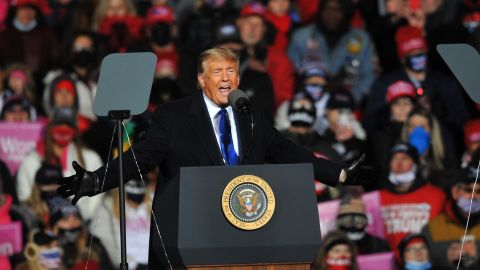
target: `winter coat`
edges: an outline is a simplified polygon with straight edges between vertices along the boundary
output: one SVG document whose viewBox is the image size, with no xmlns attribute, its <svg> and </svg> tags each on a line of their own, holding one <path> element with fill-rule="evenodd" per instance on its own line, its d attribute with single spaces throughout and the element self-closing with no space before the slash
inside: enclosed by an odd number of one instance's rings
<svg viewBox="0 0 480 270">
<path fill-rule="evenodd" d="M 24 159 L 20 165 L 17 174 L 17 192 L 19 201 L 24 202 L 30 197 L 35 179 L 35 175 L 37 171 L 41 166 L 43 159 L 41 155 L 36 150 L 32 150 Z M 93 217 L 94 212 L 102 198 L 102 195 L 98 196 L 90 197 L 85 197 L 80 200 L 78 204 L 82 217 L 87 220 Z M 102 161 L 96 152 L 84 148 L 82 151 L 82 155 L 85 162 L 84 167 L 89 171 L 97 170 L 102 165 Z M 63 169 L 63 176 L 67 177 L 76 173 L 71 165 L 74 160 L 78 160 L 76 149 L 72 142 L 68 147 L 67 159 L 66 163 L 67 167 Z"/>
<path fill-rule="evenodd" d="M 351 90 L 356 102 L 360 103 L 364 96 L 368 94 L 375 75 L 374 68 L 375 50 L 369 36 L 365 31 L 351 28 L 340 39 L 334 48 L 329 48 L 325 38 L 315 25 L 309 25 L 296 30 L 293 34 L 288 50 L 288 54 L 294 65 L 297 69 L 301 67 L 304 60 L 311 57 L 320 59 L 332 76 L 339 75 L 347 69 L 351 70 L 353 75 L 352 82 L 353 86 Z"/>
</svg>

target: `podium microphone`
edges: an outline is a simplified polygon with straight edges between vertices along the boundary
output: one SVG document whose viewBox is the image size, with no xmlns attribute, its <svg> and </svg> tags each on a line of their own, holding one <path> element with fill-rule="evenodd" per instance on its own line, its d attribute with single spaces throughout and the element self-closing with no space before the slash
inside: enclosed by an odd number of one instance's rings
<svg viewBox="0 0 480 270">
<path fill-rule="evenodd" d="M 250 101 L 246 93 L 240 89 L 236 89 L 236 90 L 231 91 L 228 96 L 228 101 L 229 105 L 233 107 L 234 109 L 243 113 L 248 112 L 250 107 Z"/>
<path fill-rule="evenodd" d="M 246 159 L 250 154 L 254 136 L 254 130 L 255 124 L 252 111 L 250 108 L 250 101 L 246 93 L 240 89 L 236 89 L 229 93 L 228 97 L 228 101 L 229 105 L 237 111 L 244 113 L 249 113 L 250 119 L 251 137 L 248 143 L 247 149 L 241 160 L 241 164 L 245 164 Z"/>
</svg>

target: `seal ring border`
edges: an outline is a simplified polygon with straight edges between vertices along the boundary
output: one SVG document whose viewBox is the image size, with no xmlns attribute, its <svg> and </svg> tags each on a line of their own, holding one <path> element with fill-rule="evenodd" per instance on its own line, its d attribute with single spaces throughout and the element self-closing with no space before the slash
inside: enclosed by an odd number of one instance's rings
<svg viewBox="0 0 480 270">
<path fill-rule="evenodd" d="M 222 210 L 227 220 L 234 226 L 240 229 L 245 230 L 255 230 L 260 228 L 267 224 L 270 220 L 273 215 L 275 208 L 275 197 L 273 191 L 270 186 L 266 181 L 259 177 L 254 175 L 242 175 L 236 177 L 229 182 L 226 186 L 222 194 L 221 200 L 222 202 Z M 253 184 L 259 187 L 264 193 L 266 197 L 267 207 L 263 215 L 258 219 L 254 221 L 250 222 L 243 221 L 237 218 L 230 208 L 230 204 L 231 196 L 234 190 L 240 185 L 246 183 Z"/>
</svg>

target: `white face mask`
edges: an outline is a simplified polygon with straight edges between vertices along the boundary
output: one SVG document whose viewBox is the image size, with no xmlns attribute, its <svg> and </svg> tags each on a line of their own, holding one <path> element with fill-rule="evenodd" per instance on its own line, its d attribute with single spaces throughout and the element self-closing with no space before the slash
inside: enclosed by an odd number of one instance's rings
<svg viewBox="0 0 480 270">
<path fill-rule="evenodd" d="M 363 239 L 364 235 L 365 237 L 365 232 L 363 231 L 361 232 L 346 232 L 346 236 L 352 241 L 357 241 Z"/>
<path fill-rule="evenodd" d="M 397 174 L 397 173 L 390 172 L 389 176 L 389 180 L 393 185 L 397 185 L 408 184 L 415 180 L 416 177 L 417 167 L 415 163 L 410 170 L 404 173 L 401 173 Z"/>
</svg>

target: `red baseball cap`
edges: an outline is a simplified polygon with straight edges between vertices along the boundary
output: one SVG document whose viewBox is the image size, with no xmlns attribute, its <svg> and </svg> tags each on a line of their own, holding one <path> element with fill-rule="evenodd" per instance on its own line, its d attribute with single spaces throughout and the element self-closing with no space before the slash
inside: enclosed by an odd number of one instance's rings
<svg viewBox="0 0 480 270">
<path fill-rule="evenodd" d="M 240 16 L 249 16 L 253 15 L 263 17 L 265 13 L 265 8 L 261 3 L 255 2 L 252 2 L 244 4 L 240 12 Z"/>
<path fill-rule="evenodd" d="M 464 130 L 464 137 L 465 145 L 467 145 L 480 141 L 480 119 L 469 120 L 465 125 Z"/>
<path fill-rule="evenodd" d="M 148 11 L 146 17 L 147 24 L 153 24 L 161 22 L 162 23 L 172 24 L 174 21 L 174 16 L 173 9 L 169 7 L 165 6 L 152 6 Z"/>
<path fill-rule="evenodd" d="M 74 83 L 72 81 L 68 80 L 64 79 L 66 80 L 62 80 L 57 83 L 54 88 L 55 91 L 62 90 L 67 90 L 73 94 L 75 96 L 76 96 L 76 92 Z"/>
<path fill-rule="evenodd" d="M 403 58 L 408 54 L 413 51 L 419 50 L 423 50 L 427 51 L 428 49 L 427 43 L 420 28 L 409 26 L 405 26 L 399 28 L 396 33 L 396 37 L 397 51 L 399 58 Z"/>
<path fill-rule="evenodd" d="M 20 7 L 22 6 L 26 6 L 28 5 L 37 7 L 44 15 L 50 15 L 52 12 L 52 10 L 48 2 L 48 0 L 13 0 L 12 2 L 12 6 Z"/>
<path fill-rule="evenodd" d="M 413 99 L 415 99 L 416 98 L 416 94 L 414 86 L 411 83 L 404 81 L 399 80 L 390 85 L 387 89 L 386 100 L 388 104 L 389 104 L 398 98 L 403 97 L 409 97 Z"/>
</svg>

